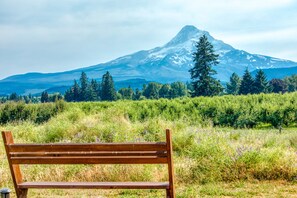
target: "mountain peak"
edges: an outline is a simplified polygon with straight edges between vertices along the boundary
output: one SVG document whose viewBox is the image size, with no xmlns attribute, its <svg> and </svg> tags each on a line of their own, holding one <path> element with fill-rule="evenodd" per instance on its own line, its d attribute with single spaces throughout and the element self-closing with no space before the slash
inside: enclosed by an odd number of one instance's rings
<svg viewBox="0 0 297 198">
<path fill-rule="evenodd" d="M 178 33 L 170 42 L 166 44 L 166 46 L 170 46 L 180 44 L 190 40 L 193 38 L 197 37 L 200 34 L 208 34 L 208 32 L 199 30 L 195 26 L 191 25 L 187 25 L 183 27 Z"/>
<path fill-rule="evenodd" d="M 180 31 L 179 33 L 184 32 L 182 33 L 197 31 L 195 32 L 199 31 L 195 26 L 191 25 L 185 25 Z"/>
</svg>

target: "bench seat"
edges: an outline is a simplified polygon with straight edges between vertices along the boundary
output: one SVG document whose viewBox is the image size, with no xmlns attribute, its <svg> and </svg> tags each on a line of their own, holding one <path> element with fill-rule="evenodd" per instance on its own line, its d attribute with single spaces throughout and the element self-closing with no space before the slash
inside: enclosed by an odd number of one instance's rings
<svg viewBox="0 0 297 198">
<path fill-rule="evenodd" d="M 19 186 L 17 187 L 26 189 L 29 188 L 47 188 L 74 189 L 72 188 L 81 189 L 169 189 L 169 182 L 24 182 L 17 185 Z"/>
<path fill-rule="evenodd" d="M 25 143 L 14 143 L 11 132 L 2 132 L 2 136 L 13 181 L 17 198 L 27 198 L 29 188 L 42 189 L 155 189 L 166 190 L 166 198 L 175 198 L 174 185 L 174 180 L 172 154 L 172 143 L 170 130 L 166 128 L 166 142 L 134 142 L 112 143 L 49 143 L 45 144 Z M 121 181 L 107 182 L 103 181 L 85 182 L 80 181 L 76 182 L 57 182 L 33 181 L 23 180 L 20 164 L 30 165 L 37 164 L 59 164 L 61 165 L 72 164 L 128 164 L 131 166 L 134 164 L 159 164 L 168 168 L 168 181 L 161 182 L 151 181 L 144 182 L 140 181 L 131 182 L 129 181 L 119 182 Z"/>
</svg>

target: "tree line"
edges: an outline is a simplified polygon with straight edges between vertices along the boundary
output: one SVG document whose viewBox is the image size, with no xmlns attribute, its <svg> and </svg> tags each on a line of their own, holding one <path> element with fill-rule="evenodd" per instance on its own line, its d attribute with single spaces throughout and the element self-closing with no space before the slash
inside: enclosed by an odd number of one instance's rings
<svg viewBox="0 0 297 198">
<path fill-rule="evenodd" d="M 241 79 L 235 72 L 231 75 L 230 79 L 225 88 L 222 86 L 221 82 L 214 77 L 216 71 L 212 68 L 220 63 L 218 60 L 219 55 L 215 53 L 213 45 L 208 40 L 204 34 L 196 44 L 196 50 L 193 54 L 193 58 L 194 66 L 189 71 L 192 79 L 191 83 L 176 82 L 164 84 L 153 82 L 143 85 L 142 89 L 133 90 L 130 86 L 126 88 L 122 88 L 116 91 L 111 73 L 107 72 L 102 76 L 101 82 L 98 82 L 94 79 L 89 80 L 85 72 L 82 72 L 79 80 L 74 80 L 74 84 L 65 92 L 64 97 L 60 94 L 48 94 L 46 91 L 42 92 L 41 97 L 34 97 L 30 94 L 27 96 L 19 96 L 15 93 L 13 93 L 9 96 L 0 98 L 1 103 L 8 101 L 24 101 L 27 103 L 37 103 L 54 102 L 58 100 L 64 99 L 69 102 L 92 101 L 112 101 L 124 99 L 125 100 L 134 100 L 153 99 L 166 98 L 170 99 L 187 96 L 195 97 L 200 96 L 212 96 L 229 94 L 236 95 L 240 95 L 266 93 L 281 93 L 297 91 L 297 75 L 293 75 L 282 79 L 273 79 L 268 81 L 266 76 L 263 70 L 258 70 L 255 78 L 253 78 L 247 67 Z"/>
<path fill-rule="evenodd" d="M 297 91 L 297 75 L 294 75 L 284 78 L 284 80 L 280 79 L 273 79 L 268 81 L 266 76 L 263 70 L 258 70 L 255 78 L 253 78 L 247 67 L 241 79 L 236 73 L 231 74 L 230 80 L 227 84 L 225 91 L 224 90 L 219 80 L 218 80 L 213 77 L 217 72 L 211 67 L 218 65 L 219 63 L 218 59 L 219 55 L 215 53 L 213 46 L 208 40 L 204 34 L 199 40 L 196 45 L 196 50 L 193 54 L 194 67 L 189 70 L 191 75 L 192 83 L 193 90 L 191 90 L 191 94 L 193 97 L 198 96 L 213 96 L 223 94 L 244 95 L 248 94 L 271 93 L 271 92 L 278 93 L 292 92 Z"/>
<path fill-rule="evenodd" d="M 4 103 L 9 101 L 16 102 L 23 102 L 27 104 L 34 103 L 38 103 L 55 102 L 61 100 L 63 100 L 64 96 L 59 93 L 49 94 L 45 91 L 41 93 L 41 96 L 34 95 L 34 97 L 32 94 L 24 95 L 18 95 L 18 94 L 14 92 L 7 96 L 4 96 L 0 97 L 0 103 Z"/>
<path fill-rule="evenodd" d="M 246 69 L 242 78 L 241 78 L 235 73 L 231 74 L 230 80 L 227 84 L 226 89 L 226 94 L 241 95 L 251 94 L 268 93 L 279 93 L 292 92 L 297 91 L 297 75 L 288 76 L 283 79 L 277 79 L 275 78 L 269 81 L 267 79 L 265 74 L 262 70 L 258 70 L 254 79 L 248 69 Z"/>
<path fill-rule="evenodd" d="M 142 89 L 138 89 L 133 90 L 130 86 L 125 88 L 121 88 L 117 92 L 114 86 L 114 82 L 112 77 L 110 73 L 106 72 L 102 77 L 102 81 L 98 82 L 94 79 L 89 80 L 85 72 L 82 72 L 79 81 L 74 80 L 74 84 L 65 92 L 64 99 L 69 102 L 92 101 L 104 101 L 127 100 L 134 100 L 153 99 L 166 98 L 170 99 L 179 97 L 188 96 L 188 91 L 187 84 L 180 82 L 174 82 L 170 84 L 163 84 L 152 82 L 143 85 Z"/>
</svg>

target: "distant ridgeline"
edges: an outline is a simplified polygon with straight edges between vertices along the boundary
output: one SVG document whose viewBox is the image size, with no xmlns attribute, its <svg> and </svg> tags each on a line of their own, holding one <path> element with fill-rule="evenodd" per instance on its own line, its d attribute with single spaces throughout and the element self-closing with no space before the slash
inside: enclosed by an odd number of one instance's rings
<svg viewBox="0 0 297 198">
<path fill-rule="evenodd" d="M 200 30 L 193 26 L 187 25 L 180 30 L 177 35 L 168 42 L 162 46 L 147 50 L 142 50 L 135 53 L 124 56 L 108 62 L 78 69 L 68 71 L 53 73 L 31 73 L 11 76 L 0 81 L 0 95 L 5 96 L 9 95 L 15 92 L 19 95 L 40 94 L 44 91 L 48 93 L 54 93 L 58 92 L 62 94 L 72 86 L 74 79 L 79 79 L 82 72 L 86 73 L 90 79 L 95 79 L 101 82 L 100 76 L 102 76 L 108 71 L 113 77 L 116 90 L 130 86 L 133 90 L 142 89 L 143 84 L 148 84 L 149 82 L 170 83 L 179 81 L 184 82 L 191 82 L 189 71 L 193 66 L 193 53 L 195 50 L 197 42 L 202 35 L 206 36 L 208 40 L 213 46 L 215 53 L 219 54 L 218 63 L 213 69 L 218 73 L 213 76 L 224 84 L 229 81 L 230 76 L 234 72 L 240 76 L 244 74 L 246 67 L 255 77 L 256 69 L 262 68 L 268 80 L 275 78 L 282 79 L 287 76 L 297 74 L 297 63 L 293 61 L 285 60 L 257 54 L 252 54 L 242 50 L 236 49 L 220 40 L 215 39 L 208 31 Z"/>
<path fill-rule="evenodd" d="M 190 97 L 193 90 L 192 84 L 190 83 L 176 82 L 163 84 L 155 82 L 146 82 L 141 89 L 138 88 L 134 89 L 130 86 L 116 90 L 114 84 L 112 76 L 107 72 L 102 78 L 102 82 L 98 82 L 93 79 L 89 80 L 86 73 L 82 72 L 79 80 L 74 80 L 74 84 L 66 89 L 65 94 L 56 93 L 50 94 L 46 91 L 42 92 L 41 96 L 34 96 L 31 94 L 22 96 L 15 93 L 10 94 L 9 96 L 1 97 L 1 103 L 5 103 L 7 101 L 24 101 L 25 103 L 54 102 L 63 99 L 69 102 L 96 101 L 134 100 L 155 99 L 165 98 L 170 99 L 181 97 Z M 297 75 L 293 75 L 282 79 L 273 79 L 268 81 L 263 70 L 258 70 L 254 79 L 252 75 L 247 69 L 241 79 L 235 72 L 230 78 L 230 81 L 226 84 L 226 88 L 218 95 L 224 95 L 228 94 L 237 95 L 255 94 L 262 93 L 278 93 L 293 92 L 297 91 Z"/>
</svg>

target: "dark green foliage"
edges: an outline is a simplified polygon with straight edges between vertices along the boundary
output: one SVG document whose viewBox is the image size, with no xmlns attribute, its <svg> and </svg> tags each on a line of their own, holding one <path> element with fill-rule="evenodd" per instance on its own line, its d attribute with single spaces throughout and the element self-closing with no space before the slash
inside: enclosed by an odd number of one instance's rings
<svg viewBox="0 0 297 198">
<path fill-rule="evenodd" d="M 48 97 L 48 101 L 51 102 L 56 102 L 60 100 L 63 100 L 63 96 L 59 93 L 55 93 L 57 94 L 50 94 Z"/>
<path fill-rule="evenodd" d="M 138 88 L 134 91 L 136 92 L 133 94 L 133 100 L 140 100 L 142 95 L 142 93 Z"/>
<path fill-rule="evenodd" d="M 252 128 L 266 123 L 274 127 L 283 126 L 296 126 L 297 120 L 297 93 L 290 94 L 265 94 L 245 96 L 224 96 L 208 98 L 209 97 L 201 97 L 192 99 L 188 98 L 170 100 L 164 99 L 148 101 L 149 100 L 126 103 L 125 107 L 131 121 L 144 121 L 153 118 L 161 117 L 167 120 L 176 121 L 174 120 L 185 119 L 187 123 L 199 123 L 203 126 L 211 123 L 216 126 L 242 128 Z"/>
<path fill-rule="evenodd" d="M 250 128 L 269 124 L 274 127 L 285 126 L 289 126 L 296 127 L 297 119 L 297 92 L 292 93 L 280 94 L 264 94 L 244 96 L 225 96 L 207 97 L 187 98 L 151 100 L 133 101 L 121 101 L 114 103 L 103 102 L 97 103 L 78 103 L 79 107 L 86 113 L 108 109 L 116 109 L 123 113 L 133 122 L 142 122 L 147 120 L 160 118 L 171 121 L 183 121 L 188 124 L 197 124 L 203 126 L 207 126 L 211 125 L 223 127 Z M 9 122 L 17 122 L 27 120 L 37 123 L 47 122 L 53 116 L 65 109 L 65 103 L 59 100 L 55 103 L 33 104 L 18 103 L 12 102 L 0 105 L 0 124 L 5 124 Z M 70 108 L 75 104 L 69 103 Z"/>
<path fill-rule="evenodd" d="M 114 87 L 114 82 L 112 78 L 112 77 L 108 71 L 107 73 L 103 75 L 102 80 L 101 87 L 102 85 L 101 98 L 104 101 L 114 101 L 118 98 L 117 97 L 116 91 Z"/>
<path fill-rule="evenodd" d="M 297 75 L 294 75 L 284 78 L 284 82 L 286 83 L 288 87 L 288 91 L 291 92 L 297 91 Z"/>
<path fill-rule="evenodd" d="M 211 96 L 218 95 L 223 89 L 219 81 L 218 81 L 213 77 L 212 76 L 217 73 L 216 72 L 212 67 L 218 64 L 218 56 L 220 55 L 215 54 L 212 44 L 210 43 L 205 35 L 201 36 L 199 40 L 196 45 L 196 50 L 197 50 L 193 55 L 194 67 L 189 70 L 191 76 L 193 88 L 192 97 L 199 96 Z"/>
<path fill-rule="evenodd" d="M 90 92 L 91 90 L 89 88 L 89 84 L 87 76 L 85 72 L 83 72 L 81 73 L 80 82 L 80 86 L 79 101 L 88 101 L 90 100 L 89 96 L 90 98 Z"/>
<path fill-rule="evenodd" d="M 43 93 L 42 91 L 41 98 L 41 103 L 45 103 L 49 102 L 49 96 L 47 92 L 45 90 Z"/>
<path fill-rule="evenodd" d="M 277 93 L 285 93 L 287 90 L 287 85 L 283 80 L 279 79 L 272 79 L 269 83 L 271 87 L 272 91 L 272 92 Z"/>
<path fill-rule="evenodd" d="M 186 85 L 184 83 L 180 82 L 173 82 L 172 84 L 171 82 L 170 98 L 174 98 L 183 97 L 188 95 L 188 91 Z"/>
<path fill-rule="evenodd" d="M 92 79 L 90 83 L 88 79 L 86 73 L 82 72 L 80 79 L 80 85 L 78 84 L 76 80 L 74 80 L 74 84 L 71 88 L 66 91 L 64 97 L 66 101 L 71 102 L 90 101 L 95 101 L 100 100 L 101 91 L 101 87 L 100 84 L 98 84 L 96 80 Z"/>
<path fill-rule="evenodd" d="M 76 102 L 80 101 L 80 97 L 81 99 L 80 94 L 81 90 L 76 80 L 74 80 L 74 84 L 72 88 L 71 87 L 72 95 L 72 100 L 70 101 L 74 101 Z"/>
<path fill-rule="evenodd" d="M 260 93 L 269 93 L 271 89 L 269 85 L 269 82 L 268 82 L 265 74 L 262 69 L 258 70 L 255 78 L 254 85 L 254 92 L 252 92 L 257 94 Z"/>
<path fill-rule="evenodd" d="M 101 86 L 96 80 L 92 79 L 89 87 L 88 88 L 88 97 L 89 101 L 95 101 L 100 100 L 101 90 Z"/>
<path fill-rule="evenodd" d="M 13 93 L 9 96 L 9 100 L 14 101 L 19 101 L 19 95 L 18 97 L 17 93 Z"/>
<path fill-rule="evenodd" d="M 239 76 L 235 73 L 233 73 L 230 78 L 230 82 L 228 84 L 227 82 L 227 87 L 226 92 L 229 94 L 237 95 L 239 93 L 240 83 L 241 85 L 241 80 Z"/>
<path fill-rule="evenodd" d="M 32 121 L 33 122 L 39 124 L 47 121 L 52 117 L 65 110 L 65 102 L 58 100 L 60 101 L 58 101 L 54 103 L 32 104 L 26 104 L 23 102 L 9 102 L 0 106 L 0 124 L 6 124 L 10 122 Z"/>
<path fill-rule="evenodd" d="M 159 94 L 160 98 L 171 98 L 171 86 L 168 84 L 163 84 L 160 90 L 159 89 Z"/>
<path fill-rule="evenodd" d="M 132 88 L 130 87 L 126 88 L 122 88 L 117 92 L 120 94 L 121 94 L 122 99 L 128 100 L 132 100 L 133 98 L 134 92 Z"/>
<path fill-rule="evenodd" d="M 144 88 L 143 93 L 144 96 L 149 99 L 158 99 L 159 97 L 159 90 L 160 90 L 162 85 L 158 83 L 152 82 L 150 83 Z"/>
<path fill-rule="evenodd" d="M 247 67 L 246 69 L 243 76 L 239 90 L 239 94 L 244 94 L 242 95 L 251 94 L 254 92 L 254 80 L 251 75 Z"/>
</svg>

